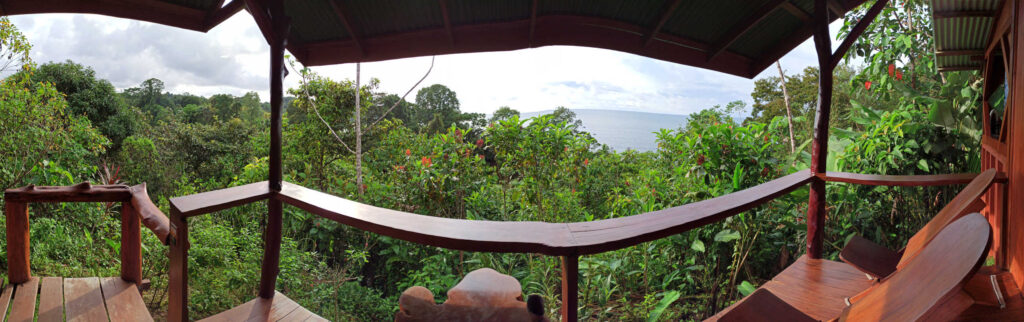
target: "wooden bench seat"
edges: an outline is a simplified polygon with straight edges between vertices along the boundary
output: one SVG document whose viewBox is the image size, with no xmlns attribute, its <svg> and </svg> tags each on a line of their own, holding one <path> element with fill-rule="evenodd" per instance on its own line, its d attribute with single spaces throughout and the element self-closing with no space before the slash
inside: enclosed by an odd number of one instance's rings
<svg viewBox="0 0 1024 322">
<path fill-rule="evenodd" d="M 875 283 L 864 275 L 865 274 L 845 263 L 821 259 L 812 259 L 804 255 L 768 282 L 762 285 L 761 289 L 768 290 L 782 300 L 800 311 L 817 320 L 826 320 L 838 316 L 846 306 L 845 299 L 861 292 Z M 728 312 L 744 301 L 739 301 L 707 320 L 716 322 L 724 313 Z"/>
<path fill-rule="evenodd" d="M 834 268 L 842 270 L 842 266 L 827 264 L 835 262 L 803 259 L 801 264 L 794 264 L 799 270 L 787 269 L 782 275 L 786 279 L 774 279 L 757 290 L 755 296 L 749 296 L 716 315 L 711 320 L 731 321 L 808 320 L 871 321 L 913 321 L 950 320 L 955 318 L 977 302 L 965 290 L 964 286 L 979 268 L 989 247 L 991 229 L 983 216 L 976 213 L 964 217 L 948 225 L 917 255 L 891 275 L 872 287 L 849 306 L 843 298 L 835 298 L 837 293 L 856 290 L 855 283 L 845 284 L 849 273 L 835 274 L 827 271 Z M 829 285 L 844 285 L 837 287 L 820 287 L 823 281 Z"/>
<path fill-rule="evenodd" d="M 137 286 L 118 277 L 63 278 L 59 277 L 33 277 L 27 282 L 16 285 L 8 284 L 0 295 L 0 321 L 10 308 L 6 321 L 33 321 L 34 317 L 40 322 L 49 321 L 154 321 L 148 311 Z M 35 308 L 38 301 L 38 314 Z"/>
<path fill-rule="evenodd" d="M 273 298 L 267 299 L 259 297 L 228 310 L 199 321 L 213 322 L 222 321 L 292 321 L 296 322 L 303 321 L 329 321 L 304 308 L 294 301 L 279 292 L 275 291 Z"/>
</svg>

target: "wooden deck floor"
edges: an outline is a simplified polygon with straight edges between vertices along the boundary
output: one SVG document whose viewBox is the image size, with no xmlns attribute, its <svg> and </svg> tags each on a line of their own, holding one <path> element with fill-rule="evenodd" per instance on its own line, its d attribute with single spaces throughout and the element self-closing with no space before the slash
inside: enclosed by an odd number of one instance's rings
<svg viewBox="0 0 1024 322">
<path fill-rule="evenodd" d="M 35 317 L 38 322 L 59 321 L 153 321 L 135 284 L 124 281 L 120 277 L 88 278 L 35 277 L 19 285 L 7 285 L 0 294 L 0 322 L 6 317 L 8 321 L 33 321 Z"/>
<path fill-rule="evenodd" d="M 275 296 L 271 299 L 264 299 L 259 297 L 243 304 L 200 321 L 209 322 L 226 321 L 293 321 L 297 322 L 302 321 L 329 321 L 317 315 L 302 307 L 292 300 L 280 293 L 275 291 Z"/>
</svg>

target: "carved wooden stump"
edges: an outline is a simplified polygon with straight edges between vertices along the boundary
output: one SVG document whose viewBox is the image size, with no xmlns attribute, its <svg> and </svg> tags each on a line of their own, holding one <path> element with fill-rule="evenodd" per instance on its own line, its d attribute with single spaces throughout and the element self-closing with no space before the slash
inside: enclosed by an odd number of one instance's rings
<svg viewBox="0 0 1024 322">
<path fill-rule="evenodd" d="M 539 296 L 531 296 L 529 310 L 527 303 L 523 301 L 520 283 L 510 276 L 502 274 L 488 268 L 482 268 L 469 273 L 454 287 L 447 292 L 449 298 L 441 305 L 436 304 L 433 293 L 424 287 L 415 286 L 405 290 L 399 299 L 399 311 L 396 315 L 396 321 L 548 321 L 543 315 L 544 310 Z"/>
</svg>

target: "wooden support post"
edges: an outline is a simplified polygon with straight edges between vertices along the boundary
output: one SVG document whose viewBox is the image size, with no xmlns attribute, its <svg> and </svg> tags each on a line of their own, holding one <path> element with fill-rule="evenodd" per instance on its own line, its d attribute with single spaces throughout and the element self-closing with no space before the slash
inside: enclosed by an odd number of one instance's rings
<svg viewBox="0 0 1024 322">
<path fill-rule="evenodd" d="M 131 202 L 123 202 L 121 214 L 121 246 L 120 250 L 121 264 L 121 278 L 128 282 L 134 283 L 138 286 L 141 285 L 142 279 L 141 224 L 140 217 L 137 210 L 133 207 Z"/>
<path fill-rule="evenodd" d="M 562 321 L 578 321 L 578 274 L 579 270 L 578 263 L 579 258 L 575 255 L 561 256 L 561 289 L 562 303 L 560 312 L 562 317 Z"/>
<path fill-rule="evenodd" d="M 819 68 L 819 91 L 812 149 L 811 171 L 815 174 L 822 174 L 826 173 L 829 123 L 832 93 L 833 77 L 831 44 L 828 26 L 829 21 L 826 0 L 815 0 L 814 17 L 814 40 L 818 58 Z M 817 259 L 822 257 L 826 208 L 826 198 L 825 183 L 819 176 L 815 176 L 810 185 L 810 189 L 807 222 L 807 253 L 809 257 Z"/>
<path fill-rule="evenodd" d="M 281 190 L 282 182 L 281 127 L 284 69 L 284 56 L 287 36 L 289 31 L 289 20 L 284 14 L 283 1 L 273 1 L 268 5 L 273 28 L 273 35 L 270 47 L 270 94 L 271 116 L 271 135 L 269 187 L 271 194 L 275 194 Z M 280 246 L 282 235 L 282 204 L 280 200 L 272 196 L 268 201 L 268 212 L 266 230 L 264 236 L 264 252 L 259 290 L 260 298 L 273 298 L 275 291 L 276 281 L 279 271 Z"/>
<path fill-rule="evenodd" d="M 183 214 L 172 205 L 170 223 L 176 237 L 170 241 L 168 283 L 168 306 L 167 321 L 180 322 L 188 321 L 188 252 L 189 246 L 187 221 Z"/>
<path fill-rule="evenodd" d="M 28 213 L 28 203 L 12 202 L 8 200 L 5 204 L 7 242 L 8 280 L 10 284 L 18 284 L 26 282 L 31 278 L 29 257 L 30 245 Z"/>
</svg>

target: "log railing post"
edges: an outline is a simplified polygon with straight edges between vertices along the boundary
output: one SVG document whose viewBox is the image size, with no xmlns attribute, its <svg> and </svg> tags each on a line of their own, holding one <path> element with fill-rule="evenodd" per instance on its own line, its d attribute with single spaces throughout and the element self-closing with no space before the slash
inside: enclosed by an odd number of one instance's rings
<svg viewBox="0 0 1024 322">
<path fill-rule="evenodd" d="M 562 321 L 578 321 L 578 275 L 579 269 L 578 262 L 579 258 L 577 255 L 561 256 L 561 289 L 562 303 L 560 311 L 562 317 Z"/>
<path fill-rule="evenodd" d="M 10 284 L 18 284 L 26 282 L 31 278 L 29 257 L 30 245 L 28 213 L 29 208 L 27 203 L 19 202 L 12 202 L 8 200 L 5 204 L 7 243 L 8 279 Z"/>
<path fill-rule="evenodd" d="M 273 195 L 280 191 L 282 186 L 281 123 L 282 117 L 283 83 L 285 69 L 284 60 L 285 49 L 289 31 L 289 19 L 284 15 L 283 0 L 275 0 L 268 3 L 266 8 L 273 27 L 273 32 L 270 38 L 270 85 L 271 125 L 270 132 L 271 140 L 269 154 L 269 189 Z M 263 298 L 272 298 L 275 292 L 276 282 L 279 271 L 279 261 L 282 232 L 282 204 L 280 200 L 272 196 L 268 201 L 268 212 L 266 229 L 264 237 L 264 254 L 261 269 L 261 277 L 259 289 L 259 296 Z"/>
<path fill-rule="evenodd" d="M 809 200 L 807 222 L 807 254 L 812 258 L 821 258 L 823 251 L 826 205 L 826 196 L 825 183 L 820 176 L 826 172 L 829 123 L 832 94 L 833 78 L 831 40 L 828 27 L 829 20 L 826 0 L 815 0 L 814 13 L 814 40 L 818 58 L 819 68 L 818 99 L 812 150 L 811 171 L 816 175 L 810 184 Z"/>
<path fill-rule="evenodd" d="M 169 255 L 170 259 L 168 276 L 168 308 L 167 321 L 180 322 L 188 321 L 188 252 L 189 246 L 187 220 L 179 210 L 172 205 L 170 222 L 172 230 L 176 233 L 174 238 L 170 240 Z"/>
<path fill-rule="evenodd" d="M 121 214 L 121 245 L 120 249 L 121 265 L 121 278 L 126 281 L 142 286 L 141 222 L 138 212 L 131 202 L 123 202 Z"/>
</svg>

